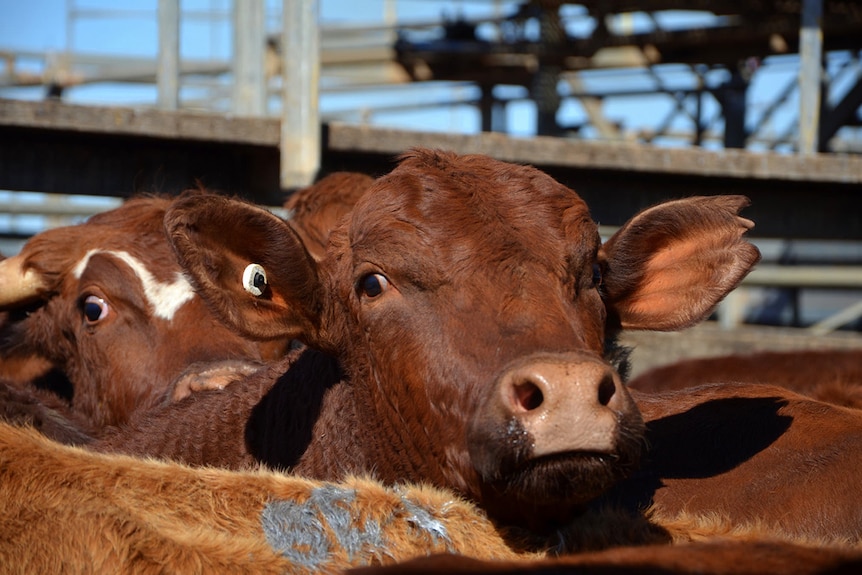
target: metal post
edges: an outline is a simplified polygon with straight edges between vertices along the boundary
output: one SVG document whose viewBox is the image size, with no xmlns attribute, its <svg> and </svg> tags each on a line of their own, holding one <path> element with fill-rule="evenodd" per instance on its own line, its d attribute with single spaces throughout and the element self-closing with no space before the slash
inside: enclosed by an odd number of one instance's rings
<svg viewBox="0 0 862 575">
<path fill-rule="evenodd" d="M 496 132 L 505 133 L 507 129 L 506 124 L 506 104 L 495 99 L 493 93 L 494 86 L 490 84 L 481 84 L 481 91 L 480 109 L 481 121 L 481 128 L 483 132 Z"/>
<path fill-rule="evenodd" d="M 264 70 L 265 32 L 265 12 L 263 0 L 234 0 L 234 72 L 233 103 L 234 111 L 237 115 L 248 116 L 264 116 L 266 111 L 266 90 Z"/>
<path fill-rule="evenodd" d="M 737 67 L 732 69 L 730 78 L 722 85 L 721 90 L 718 94 L 725 120 L 724 148 L 744 148 L 746 143 L 746 96 L 748 81 L 741 69 Z"/>
<path fill-rule="evenodd" d="M 319 5 L 318 0 L 285 0 L 283 4 L 282 61 L 282 101 L 280 182 L 282 189 L 301 187 L 312 183 L 320 166 L 321 142 L 318 99 L 320 64 L 318 19 Z"/>
<path fill-rule="evenodd" d="M 561 136 L 562 132 L 556 118 L 561 102 L 557 86 L 561 72 L 561 66 L 546 63 L 544 54 L 540 57 L 538 68 L 534 74 L 530 88 L 531 96 L 535 102 L 537 111 L 537 135 Z M 553 7 L 543 7 L 539 17 L 539 32 L 543 52 L 552 53 L 565 43 L 567 37 L 565 29 L 560 19 L 558 9 Z"/>
<path fill-rule="evenodd" d="M 822 32 L 820 24 L 823 0 L 803 0 L 802 7 L 800 38 L 800 72 L 799 77 L 800 99 L 799 132 L 799 154 L 813 154 L 817 152 L 819 127 L 819 117 L 821 105 L 822 47 Z"/>
<path fill-rule="evenodd" d="M 173 110 L 178 109 L 179 91 L 179 0 L 158 0 L 158 32 L 159 38 L 157 76 L 157 85 L 158 91 L 157 104 L 160 109 Z"/>
</svg>

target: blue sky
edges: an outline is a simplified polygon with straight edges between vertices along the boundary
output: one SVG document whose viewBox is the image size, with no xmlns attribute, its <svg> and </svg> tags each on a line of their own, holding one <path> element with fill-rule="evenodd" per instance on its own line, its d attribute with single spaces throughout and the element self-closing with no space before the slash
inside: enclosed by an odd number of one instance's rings
<svg viewBox="0 0 862 575">
<path fill-rule="evenodd" d="M 118 4 L 109 0 L 36 0 L 25 2 L 0 0 L 0 49 L 61 54 L 70 43 L 74 52 L 154 58 L 157 51 L 156 0 L 135 0 L 124 2 L 108 17 L 97 16 L 93 11 L 109 9 Z M 181 54 L 183 58 L 227 60 L 230 56 L 232 40 L 228 14 L 231 4 L 230 0 L 184 0 L 180 6 L 186 15 L 181 25 Z M 349 0 L 324 0 L 319 2 L 321 21 L 325 24 L 378 24 L 383 21 L 385 1 L 381 0 L 356 2 Z M 100 85 L 77 88 L 69 92 L 68 101 L 84 103 L 110 103 L 134 105 L 154 101 L 155 88 L 132 85 Z M 401 0 L 395 4 L 398 18 L 413 21 L 438 19 L 442 12 L 461 13 L 467 16 L 493 13 L 489 2 L 439 2 L 423 0 Z M 278 31 L 280 2 L 268 0 L 268 32 Z M 428 128 L 439 127 L 442 111 L 435 110 L 432 118 L 423 118 L 424 114 L 415 114 L 418 130 L 425 122 Z M 448 95 L 417 87 L 407 98 L 430 99 L 443 98 Z M 42 89 L 5 91 L 7 97 L 41 98 Z M 69 5 L 89 12 L 76 20 L 73 26 L 67 26 L 66 10 Z M 324 96 L 334 109 L 345 109 L 344 96 Z M 22 60 L 19 65 L 40 68 L 41 62 Z M 204 11 L 215 13 L 218 17 L 208 20 L 199 16 Z M 394 97 L 384 94 L 372 94 L 371 98 L 385 99 Z M 396 103 L 404 103 L 404 93 L 394 96 Z M 404 119 L 397 118 L 389 122 L 402 123 L 411 121 L 409 116 Z M 359 95 L 361 106 L 366 103 L 369 95 Z M 470 109 L 467 115 L 472 119 L 476 114 Z M 467 125 L 466 130 L 475 130 L 478 126 Z M 465 119 L 458 117 L 454 121 L 460 124 Z M 328 102 L 323 102 L 321 107 L 325 110 Z"/>
</svg>

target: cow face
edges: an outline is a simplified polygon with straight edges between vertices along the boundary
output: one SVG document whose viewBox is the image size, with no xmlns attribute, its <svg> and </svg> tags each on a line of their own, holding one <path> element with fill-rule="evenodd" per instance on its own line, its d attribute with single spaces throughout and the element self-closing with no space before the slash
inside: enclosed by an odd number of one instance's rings
<svg viewBox="0 0 862 575">
<path fill-rule="evenodd" d="M 389 480 L 434 481 L 480 502 L 494 517 L 505 521 L 569 513 L 627 474 L 637 461 L 642 447 L 643 421 L 616 372 L 603 357 L 609 327 L 676 329 L 702 319 L 757 259 L 757 250 L 739 238 L 751 223 L 735 216 L 745 199 L 695 200 L 637 217 L 604 247 L 584 202 L 572 191 L 537 170 L 473 156 L 415 150 L 393 172 L 377 181 L 332 235 L 325 259 L 315 263 L 292 230 L 260 208 L 213 198 L 209 205 L 177 203 L 165 220 L 179 257 L 200 291 L 233 327 L 251 336 L 296 336 L 339 357 L 354 389 L 361 433 L 374 434 L 363 446 L 375 471 Z M 251 265 L 266 271 L 266 279 L 253 289 L 240 279 Z"/>
<path fill-rule="evenodd" d="M 72 386 L 72 405 L 97 427 L 122 423 L 136 410 L 147 408 L 162 400 L 171 384 L 191 363 L 240 360 L 260 361 L 260 346 L 237 335 L 211 314 L 184 276 L 164 235 L 163 217 L 170 200 L 163 198 L 133 199 L 117 209 L 95 216 L 84 224 L 48 230 L 32 238 L 12 263 L 20 262 L 22 277 L 38 287 L 27 295 L 17 294 L 3 305 L 14 310 L 27 303 L 29 310 L 10 326 L 12 343 L 18 350 L 36 350 L 66 375 Z"/>
</svg>

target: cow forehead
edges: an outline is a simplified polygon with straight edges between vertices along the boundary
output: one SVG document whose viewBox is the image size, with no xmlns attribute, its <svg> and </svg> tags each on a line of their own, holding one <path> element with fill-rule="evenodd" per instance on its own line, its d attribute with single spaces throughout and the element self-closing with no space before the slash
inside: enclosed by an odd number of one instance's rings
<svg viewBox="0 0 862 575">
<path fill-rule="evenodd" d="M 115 250 L 91 249 L 77 262 L 72 271 L 74 278 L 80 279 L 87 267 L 91 258 L 98 253 L 113 256 L 126 264 L 133 272 L 140 282 L 144 294 L 156 317 L 170 321 L 181 307 L 195 296 L 194 289 L 182 273 L 176 272 L 172 282 L 160 282 L 142 261 L 125 251 Z"/>
<path fill-rule="evenodd" d="M 429 263 L 433 261 L 445 266 L 464 261 L 478 262 L 500 258 L 560 264 L 561 258 L 577 253 L 593 254 L 597 248 L 598 232 L 585 203 L 575 192 L 534 168 L 506 163 L 482 156 L 458 156 L 423 152 L 409 158 L 389 174 L 377 180 L 374 186 L 357 204 L 350 222 L 349 239 L 350 247 L 359 258 L 367 251 L 376 257 L 378 252 L 386 252 L 402 259 L 415 252 Z"/>
</svg>

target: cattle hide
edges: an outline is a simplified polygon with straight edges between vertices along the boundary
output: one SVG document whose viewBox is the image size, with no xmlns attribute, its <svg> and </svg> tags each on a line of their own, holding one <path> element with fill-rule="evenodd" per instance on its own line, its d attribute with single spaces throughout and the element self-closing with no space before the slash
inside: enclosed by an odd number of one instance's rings
<svg viewBox="0 0 862 575">
<path fill-rule="evenodd" d="M 752 353 L 700 358 L 689 358 L 651 369 L 628 382 L 629 388 L 649 392 L 655 392 L 682 389 L 715 382 L 743 382 L 779 385 L 822 401 L 853 408 L 862 408 L 862 349 L 804 349 L 788 351 L 761 351 Z"/>
<path fill-rule="evenodd" d="M 798 542 L 754 541 L 738 526 L 730 530 L 679 523 L 674 534 L 607 513 L 571 524 L 571 538 L 604 539 L 602 544 L 676 542 L 677 546 L 655 545 L 562 556 L 542 564 L 531 561 L 555 557 L 555 551 L 519 553 L 509 545 L 515 534 L 500 532 L 482 511 L 447 490 L 408 484 L 385 486 L 370 479 L 351 477 L 339 482 L 323 482 L 261 470 L 240 472 L 102 454 L 53 442 L 34 430 L 0 423 L 0 561 L 6 573 L 255 573 L 330 573 L 352 567 L 389 565 L 432 554 L 440 556 L 423 563 L 393 567 L 393 573 L 432 572 L 449 564 L 452 574 L 480 567 L 494 573 L 511 572 L 550 565 L 558 569 L 584 568 L 587 573 L 641 573 L 645 565 L 652 572 L 678 572 L 679 564 L 698 566 L 701 573 L 744 573 L 737 565 L 780 566 L 783 573 L 815 573 L 814 567 L 859 566 L 859 554 L 838 546 L 817 550 Z M 731 540 L 739 541 L 720 562 L 706 545 L 691 547 L 683 543 L 709 541 L 720 532 L 719 548 L 726 548 Z M 467 562 L 467 558 L 496 563 Z"/>
<path fill-rule="evenodd" d="M 53 442 L 33 430 L 0 423 L 0 563 L 6 573 L 316 573 L 367 564 L 388 563 L 434 552 L 468 553 L 485 558 L 515 558 L 482 512 L 448 492 L 420 486 L 385 487 L 368 479 L 350 478 L 338 483 L 326 483 L 264 471 L 234 472 L 212 468 L 194 469 L 177 464 L 99 454 Z"/>
<path fill-rule="evenodd" d="M 317 259 L 321 259 L 325 253 L 330 233 L 340 219 L 350 212 L 356 202 L 375 181 L 372 177 L 361 173 L 351 172 L 333 172 L 312 185 L 296 191 L 285 201 L 284 206 L 287 213 L 287 221 L 296 231 L 311 255 Z"/>
<path fill-rule="evenodd" d="M 453 555 L 436 555 L 390 566 L 376 566 L 351 569 L 347 575 L 432 575 L 443 573 L 450 575 L 629 575 L 647 573 L 653 575 L 693 574 L 708 575 L 751 575 L 769 573 L 788 575 L 853 575 L 862 570 L 862 552 L 838 547 L 817 547 L 771 541 L 748 542 L 726 541 L 715 541 L 699 544 L 672 546 L 631 547 L 543 560 L 491 561 Z"/>
</svg>

